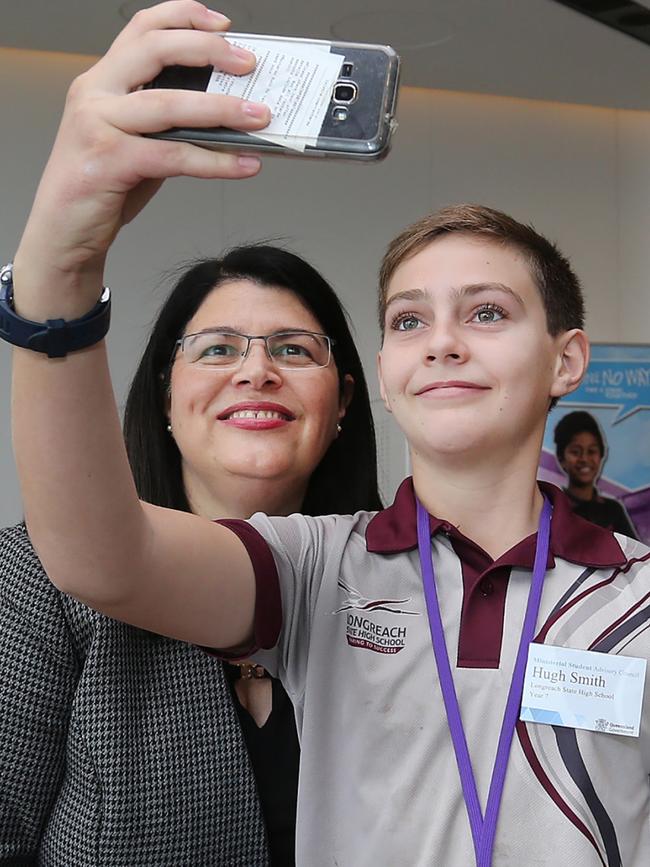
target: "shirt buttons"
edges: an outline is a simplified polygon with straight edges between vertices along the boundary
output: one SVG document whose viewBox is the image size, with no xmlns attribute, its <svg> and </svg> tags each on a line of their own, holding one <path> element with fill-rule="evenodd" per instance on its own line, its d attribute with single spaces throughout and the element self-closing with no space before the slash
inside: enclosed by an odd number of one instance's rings
<svg viewBox="0 0 650 867">
<path fill-rule="evenodd" d="M 483 579 L 479 585 L 479 591 L 483 597 L 489 597 L 493 593 L 494 589 L 493 583 L 488 579 Z"/>
</svg>

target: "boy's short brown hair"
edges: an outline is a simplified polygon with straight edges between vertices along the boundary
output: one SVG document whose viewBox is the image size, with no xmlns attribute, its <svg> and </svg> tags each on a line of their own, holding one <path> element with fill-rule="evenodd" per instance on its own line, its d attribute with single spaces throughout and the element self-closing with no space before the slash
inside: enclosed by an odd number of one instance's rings
<svg viewBox="0 0 650 867">
<path fill-rule="evenodd" d="M 379 278 L 379 323 L 383 335 L 387 292 L 389 282 L 399 265 L 445 234 L 457 233 L 510 246 L 525 256 L 545 309 L 548 331 L 553 336 L 574 328 L 583 328 L 585 311 L 581 285 L 568 260 L 555 245 L 534 230 L 532 226 L 520 223 L 504 213 L 481 205 L 462 204 L 445 208 L 421 219 L 406 229 L 390 243 L 381 263 Z"/>
</svg>

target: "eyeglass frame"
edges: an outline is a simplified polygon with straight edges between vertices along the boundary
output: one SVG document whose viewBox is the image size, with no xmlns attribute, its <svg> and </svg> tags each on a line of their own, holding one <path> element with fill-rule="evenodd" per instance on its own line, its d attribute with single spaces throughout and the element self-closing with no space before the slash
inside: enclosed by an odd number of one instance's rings
<svg viewBox="0 0 650 867">
<path fill-rule="evenodd" d="M 266 335 L 249 335 L 233 330 L 215 328 L 184 335 L 175 341 L 169 366 L 170 370 L 177 356 L 178 350 L 184 353 L 183 343 L 186 339 L 212 333 L 221 334 L 244 338 L 248 341 L 244 354 L 240 354 L 236 363 L 205 365 L 203 369 L 226 370 L 235 370 L 248 358 L 252 340 L 263 340 L 267 357 L 274 366 L 281 370 L 306 370 L 323 369 L 329 366 L 330 362 L 333 358 L 333 348 L 336 344 L 336 340 L 325 333 L 311 331 L 303 329 L 291 329 L 279 331 Z M 328 353 L 327 363 L 321 365 L 289 366 L 280 366 L 270 352 L 268 339 L 292 334 L 306 335 L 323 338 L 327 341 Z M 199 362 L 187 362 L 193 366 Z"/>
</svg>

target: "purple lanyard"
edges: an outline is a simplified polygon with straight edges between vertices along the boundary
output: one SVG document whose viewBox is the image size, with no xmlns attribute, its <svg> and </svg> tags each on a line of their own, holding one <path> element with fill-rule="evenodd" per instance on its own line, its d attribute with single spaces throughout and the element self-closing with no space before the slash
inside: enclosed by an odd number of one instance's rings
<svg viewBox="0 0 650 867">
<path fill-rule="evenodd" d="M 519 712 L 529 645 L 534 637 L 549 549 L 552 506 L 545 497 L 539 524 L 532 579 L 519 646 L 501 728 L 484 818 L 480 805 L 447 650 L 436 589 L 431 547 L 429 515 L 416 496 L 417 512 L 418 545 L 425 596 L 435 658 L 451 736 L 454 748 L 473 839 L 477 867 L 490 867 L 498 816 L 511 744 Z"/>
</svg>

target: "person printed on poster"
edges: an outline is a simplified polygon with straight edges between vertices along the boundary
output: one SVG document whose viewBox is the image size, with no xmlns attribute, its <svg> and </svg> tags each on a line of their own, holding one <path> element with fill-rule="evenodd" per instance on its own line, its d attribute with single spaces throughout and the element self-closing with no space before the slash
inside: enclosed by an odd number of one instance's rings
<svg viewBox="0 0 650 867">
<path fill-rule="evenodd" d="M 567 475 L 568 484 L 564 489 L 570 500 L 576 514 L 598 525 L 633 538 L 638 538 L 633 525 L 622 503 L 615 499 L 601 495 L 596 486 L 607 457 L 607 445 L 603 434 L 595 418 L 588 411 L 578 410 L 567 414 L 555 425 L 554 438 L 558 463 Z"/>
</svg>

